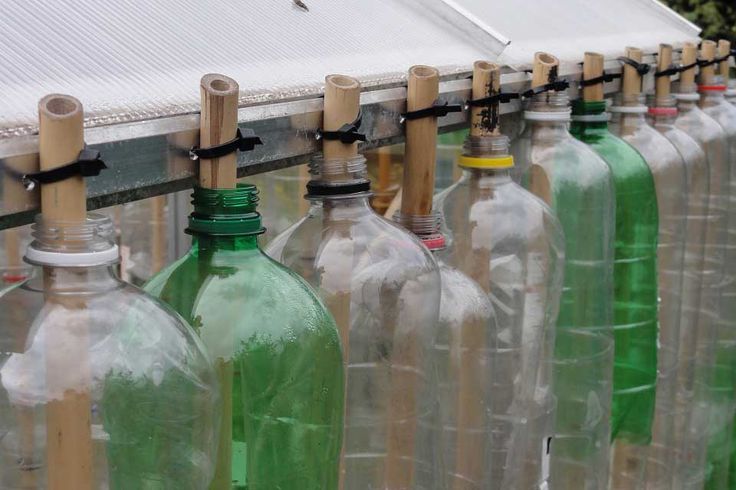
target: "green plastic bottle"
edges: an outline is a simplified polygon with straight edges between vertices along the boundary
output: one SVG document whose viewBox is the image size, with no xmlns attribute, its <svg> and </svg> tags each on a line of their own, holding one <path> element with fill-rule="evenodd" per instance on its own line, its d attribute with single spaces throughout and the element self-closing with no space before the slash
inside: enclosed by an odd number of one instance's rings
<svg viewBox="0 0 736 490">
<path fill-rule="evenodd" d="M 575 137 L 591 146 L 610 166 L 614 181 L 616 208 L 616 222 L 614 252 L 614 332 L 615 350 L 612 416 L 611 422 L 612 438 L 625 444 L 644 445 L 650 443 L 655 400 L 655 390 L 657 375 L 657 291 L 656 254 L 658 230 L 658 211 L 653 176 L 645 161 L 635 149 L 609 131 L 604 101 L 579 101 L 574 102 L 571 132 Z"/>
<path fill-rule="evenodd" d="M 265 231 L 256 208 L 258 199 L 255 185 L 239 185 L 234 189 L 194 189 L 194 211 L 190 217 L 187 232 L 194 236 L 192 248 L 185 256 L 162 271 L 147 284 L 146 290 L 165 301 L 190 322 L 200 336 L 215 364 L 223 394 L 223 419 L 215 478 L 209 489 L 214 490 L 236 489 L 259 490 L 328 490 L 337 488 L 342 431 L 344 398 L 344 374 L 339 336 L 333 319 L 305 281 L 264 254 L 259 248 L 257 237 Z"/>
</svg>

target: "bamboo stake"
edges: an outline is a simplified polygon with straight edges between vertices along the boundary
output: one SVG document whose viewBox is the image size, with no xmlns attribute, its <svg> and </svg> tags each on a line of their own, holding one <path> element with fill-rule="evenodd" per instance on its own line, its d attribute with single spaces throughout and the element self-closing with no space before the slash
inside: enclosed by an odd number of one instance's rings
<svg viewBox="0 0 736 490">
<path fill-rule="evenodd" d="M 602 76 L 604 69 L 604 58 L 601 54 L 590 52 L 586 52 L 584 56 L 583 72 L 584 80 L 590 80 Z M 604 83 L 601 82 L 594 85 L 588 86 L 583 88 L 583 99 L 588 102 L 593 101 L 604 101 Z"/>
<path fill-rule="evenodd" d="M 323 127 L 324 131 L 337 131 L 345 124 L 352 123 L 357 117 L 360 107 L 360 85 L 357 80 L 343 75 L 328 75 L 325 80 Z M 334 279 L 338 292 L 323 296 L 326 305 L 335 319 L 341 338 L 346 377 L 346 400 L 350 384 L 348 367 L 350 363 L 351 291 L 351 274 L 346 271 L 324 271 L 323 275 L 335 275 Z M 351 223 L 335 217 L 332 206 L 329 202 L 325 202 L 323 233 L 326 237 L 333 234 L 346 239 L 351 239 Z M 357 142 L 352 144 L 323 140 L 323 152 L 325 160 L 346 160 L 357 156 Z M 345 437 L 341 451 L 340 466 L 339 488 L 345 488 Z M 324 180 L 332 179 L 341 180 L 351 178 L 346 171 L 330 175 L 321 175 Z M 349 405 L 345 402 L 345 421 L 349 423 Z"/>
<path fill-rule="evenodd" d="M 46 409 L 48 485 L 49 490 L 93 490 L 93 456 L 91 430 L 91 402 L 89 393 L 67 388 L 66 377 L 71 373 L 86 370 L 89 377 L 88 326 L 81 322 L 73 325 L 48 325 L 46 341 L 46 380 L 48 393 L 53 396 L 61 392 L 61 398 L 49 400 Z M 39 154 L 41 170 L 50 170 L 75 160 L 84 145 L 82 104 L 74 98 L 66 95 L 49 95 L 39 101 Z M 41 190 L 41 207 L 45 221 L 83 224 L 86 219 L 86 193 L 84 180 L 79 176 L 56 183 L 44 185 Z M 55 295 L 46 299 L 68 309 L 85 309 L 85 303 L 77 297 L 66 298 Z M 44 270 L 44 280 L 47 290 L 52 290 L 56 279 L 56 271 L 50 268 Z M 70 336 L 78 340 L 73 344 L 68 343 Z"/>
<path fill-rule="evenodd" d="M 672 53 L 673 49 L 671 45 L 667 44 L 660 44 L 657 67 L 657 71 L 663 71 L 669 68 L 672 64 Z M 663 76 L 656 78 L 655 86 L 655 96 L 658 101 L 661 101 L 670 96 L 671 90 L 671 78 Z"/>
<path fill-rule="evenodd" d="M 323 131 L 337 131 L 345 124 L 350 124 L 357 118 L 360 107 L 360 83 L 353 78 L 342 75 L 330 75 L 325 78 Z M 350 159 L 358 155 L 358 142 L 347 144 L 338 141 L 324 140 L 323 145 L 324 159 Z"/>
<path fill-rule="evenodd" d="M 623 69 L 622 92 L 625 100 L 628 97 L 640 95 L 642 91 L 642 77 L 635 68 L 627 64 L 623 64 Z M 631 59 L 637 62 L 641 62 L 643 54 L 641 49 L 633 47 L 626 47 L 626 56 Z"/>
<path fill-rule="evenodd" d="M 555 57 L 547 53 L 541 52 L 535 53 L 533 66 L 531 87 L 536 88 L 555 81 L 558 77 L 559 64 L 559 60 Z"/>
<path fill-rule="evenodd" d="M 697 58 L 697 46 L 693 43 L 687 42 L 683 44 L 681 60 L 682 65 L 690 65 L 696 62 Z M 680 74 L 680 87 L 686 90 L 695 85 L 695 66 L 689 69 L 684 71 Z"/>
<path fill-rule="evenodd" d="M 406 121 L 406 139 L 403 184 L 403 196 L 401 208 L 402 214 L 406 216 L 425 216 L 431 214 L 434 182 L 435 178 L 437 134 L 437 117 L 426 117 L 419 119 Z M 439 92 L 439 72 L 433 67 L 419 65 L 410 68 L 408 79 L 407 104 L 407 111 L 411 112 L 431 107 L 437 99 Z"/>
<path fill-rule="evenodd" d="M 480 99 L 498 94 L 500 91 L 500 66 L 486 61 L 477 61 L 474 63 L 472 87 L 472 96 L 474 100 Z M 495 136 L 500 135 L 500 120 L 499 103 L 494 103 L 484 107 L 473 107 L 471 111 L 471 116 L 470 135 L 474 137 L 491 136 Z"/>
<path fill-rule="evenodd" d="M 167 227 L 166 224 L 166 196 L 156 196 L 151 199 L 151 224 L 152 228 L 151 253 L 151 258 L 152 272 L 157 274 L 166 264 Z"/>
<path fill-rule="evenodd" d="M 719 63 L 719 73 L 723 79 L 723 84 L 727 86 L 729 82 L 730 76 L 729 56 L 731 51 L 731 42 L 723 39 L 718 42 L 718 51 L 719 57 L 727 57 Z"/>
<path fill-rule="evenodd" d="M 714 41 L 704 40 L 701 44 L 701 57 L 707 61 L 713 61 L 716 56 L 717 45 Z M 716 70 L 715 65 L 711 65 L 700 68 L 700 83 L 703 85 L 712 85 L 715 81 Z"/>
<path fill-rule="evenodd" d="M 239 88 L 237 82 L 230 78 L 219 74 L 208 74 L 203 76 L 200 83 L 201 103 L 200 138 L 200 147 L 205 148 L 222 144 L 232 140 L 236 137 Z M 225 156 L 209 160 L 204 158 L 200 160 L 199 182 L 201 187 L 214 189 L 221 188 L 235 188 L 236 184 L 237 162 L 237 152 Z"/>
<path fill-rule="evenodd" d="M 230 78 L 219 74 L 208 74 L 202 77 L 200 84 L 201 100 L 200 147 L 205 148 L 221 144 L 235 138 L 237 129 L 237 111 L 239 88 L 237 82 Z M 234 372 L 233 358 L 218 358 L 214 360 L 215 367 L 222 395 L 222 407 L 218 451 L 214 477 L 209 490 L 230 490 L 232 483 L 232 437 L 233 403 L 232 396 Z M 200 187 L 214 189 L 231 189 L 236 188 L 237 152 L 211 160 L 200 159 Z M 231 346 L 234 341 L 232 329 L 225 334 L 231 336 Z"/>
</svg>

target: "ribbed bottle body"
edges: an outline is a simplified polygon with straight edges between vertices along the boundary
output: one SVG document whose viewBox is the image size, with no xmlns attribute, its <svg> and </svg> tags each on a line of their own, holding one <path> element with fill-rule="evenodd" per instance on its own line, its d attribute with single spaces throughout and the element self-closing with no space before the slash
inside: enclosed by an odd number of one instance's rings
<svg viewBox="0 0 736 490">
<path fill-rule="evenodd" d="M 537 488 L 549 477 L 546 473 L 549 441 L 553 431 L 554 398 L 551 389 L 551 361 L 554 344 L 554 330 L 561 288 L 564 248 L 562 233 L 557 219 L 545 204 L 512 181 L 508 170 L 495 171 L 491 170 L 467 169 L 459 181 L 436 196 L 434 208 L 444 215 L 449 245 L 443 256 L 448 263 L 473 279 L 490 298 L 496 311 L 498 333 L 493 340 L 491 355 L 493 392 L 491 413 L 493 418 L 492 458 L 489 462 L 494 481 L 490 488 Z"/>
<path fill-rule="evenodd" d="M 327 196 L 310 194 L 311 206 L 307 215 L 272 241 L 267 248 L 267 254 L 291 268 L 310 283 L 335 317 L 342 340 L 347 379 L 344 438 L 341 462 L 342 489 L 386 488 L 390 490 L 444 488 L 445 473 L 441 454 L 437 372 L 434 363 L 434 346 L 440 302 L 440 279 L 436 261 L 418 239 L 399 226 L 377 215 L 368 204 L 369 192 L 337 193 Z M 352 162 L 316 160 L 312 191 L 325 183 L 325 177 L 337 168 L 350 168 L 355 180 L 363 181 L 365 160 L 359 157 Z M 337 188 L 350 183 L 350 179 L 332 179 L 329 185 Z"/>
<path fill-rule="evenodd" d="M 215 477 L 208 489 L 212 490 L 259 489 L 337 489 L 344 400 L 344 380 L 339 335 L 332 318 L 305 281 L 264 254 L 258 247 L 257 236 L 262 230 L 255 208 L 242 210 L 243 201 L 230 205 L 222 203 L 227 197 L 249 199 L 256 194 L 251 185 L 231 190 L 196 189 L 189 231 L 194 235 L 192 248 L 188 254 L 159 273 L 146 286 L 147 290 L 170 305 L 192 324 L 213 360 L 222 392 L 220 436 Z M 220 213 L 201 210 L 201 198 L 220 203 Z"/>
<path fill-rule="evenodd" d="M 574 109 L 571 131 L 574 136 L 591 146 L 608 164 L 612 172 L 616 197 L 614 268 L 614 329 L 615 351 L 611 432 L 614 443 L 612 475 L 620 474 L 620 465 L 626 465 L 625 461 L 636 460 L 639 448 L 650 443 L 655 401 L 655 389 L 657 377 L 657 283 L 656 251 L 658 232 L 658 212 L 653 176 L 645 161 L 636 150 L 608 130 L 603 103 L 578 102 Z"/>
<path fill-rule="evenodd" d="M 565 242 L 564 281 L 557 324 L 553 384 L 557 405 L 554 440 L 552 446 L 551 482 L 554 487 L 602 489 L 608 486 L 610 415 L 613 369 L 613 267 L 615 198 L 611 173 L 606 163 L 589 147 L 571 136 L 567 128 L 569 110 L 550 121 L 548 115 L 540 121 L 536 112 L 527 113 L 526 129 L 511 147 L 518 167 L 526 170 L 520 177 L 526 187 L 546 202 L 556 213 L 564 232 Z"/>
</svg>

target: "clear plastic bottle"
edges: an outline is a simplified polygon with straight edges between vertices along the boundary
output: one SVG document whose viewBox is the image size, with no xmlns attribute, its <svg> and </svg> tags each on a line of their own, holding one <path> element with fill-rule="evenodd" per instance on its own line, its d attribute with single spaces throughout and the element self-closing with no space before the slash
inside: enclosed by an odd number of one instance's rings
<svg viewBox="0 0 736 490">
<path fill-rule="evenodd" d="M 485 291 L 467 275 L 447 264 L 442 258 L 446 240 L 440 232 L 442 217 L 437 213 L 425 216 L 404 216 L 399 213 L 396 220 L 417 235 L 437 259 L 441 281 L 441 296 L 437 337 L 435 343 L 435 356 L 439 379 L 439 394 L 442 425 L 442 448 L 449 489 L 492 488 L 495 478 L 487 461 L 492 459 L 492 447 L 489 443 L 493 438 L 492 400 L 496 396 L 493 383 L 494 353 L 503 333 L 498 327 L 493 306 Z"/>
<path fill-rule="evenodd" d="M 691 380 L 695 369 L 696 348 L 698 336 L 697 326 L 704 259 L 704 247 L 708 208 L 708 171 L 705 153 L 695 140 L 674 125 L 678 114 L 674 97 L 668 95 L 661 97 L 650 97 L 648 116 L 650 124 L 677 149 L 684 163 L 687 192 L 683 263 L 682 268 L 682 287 L 680 296 L 679 337 L 675 352 L 674 385 L 669 413 L 672 421 L 668 421 L 663 392 L 658 384 L 658 395 L 653 436 L 653 447 L 649 455 L 659 464 L 648 470 L 647 481 L 650 485 L 659 485 L 664 482 L 672 482 L 673 475 L 678 472 L 677 420 L 682 420 L 689 407 L 684 403 L 692 389 Z M 661 192 L 655 169 L 654 173 L 657 192 Z"/>
<path fill-rule="evenodd" d="M 685 240 L 688 194 L 686 168 L 682 155 L 670 141 L 647 122 L 646 116 L 648 109 L 639 93 L 625 96 L 619 95 L 616 102 L 610 109 L 613 115 L 610 127 L 612 132 L 634 147 L 645 159 L 654 179 L 658 212 L 657 281 L 659 303 L 658 316 L 659 325 L 657 358 L 658 368 L 654 420 L 652 428 L 652 445 L 658 449 L 651 451 L 645 446 L 633 455 L 622 474 L 613 476 L 615 484 L 617 476 L 627 483 L 618 486 L 629 488 L 643 488 L 647 461 L 651 458 L 670 469 L 664 471 L 661 465 L 654 463 L 649 475 L 654 479 L 648 483 L 654 484 L 658 481 L 666 481 L 666 477 L 674 466 L 671 438 L 674 426 L 675 398 L 677 383 L 677 359 L 679 346 Z"/>
<path fill-rule="evenodd" d="M 486 291 L 494 305 L 499 328 L 490 371 L 494 386 L 491 411 L 494 425 L 492 445 L 493 456 L 488 463 L 497 488 L 537 489 L 546 482 L 547 452 L 553 429 L 554 399 L 551 389 L 551 363 L 557 314 L 562 284 L 564 241 L 560 224 L 547 205 L 515 183 L 510 176 L 514 158 L 508 153 L 508 137 L 500 136 L 468 136 L 459 164 L 465 169 L 460 180 L 436 196 L 434 208 L 443 214 L 446 224 L 445 234 L 450 240 L 444 256 L 447 263 L 468 275 Z"/>
<path fill-rule="evenodd" d="M 213 368 L 198 338 L 180 317 L 157 300 L 117 278 L 114 269 L 120 257 L 112 240 L 113 226 L 108 218 L 90 214 L 84 224 L 46 221 L 39 216 L 34 227 L 35 240 L 27 249 L 25 260 L 37 266 L 32 277 L 2 291 L 0 298 L 0 327 L 3 331 L 0 376 L 0 488 L 13 489 L 67 488 L 72 474 L 75 488 L 102 489 L 163 488 L 201 490 L 212 480 L 217 441 L 218 391 Z M 66 446 L 75 445 L 73 453 L 58 450 L 63 437 Z M 80 420 L 77 415 L 88 410 L 88 417 Z"/>
<path fill-rule="evenodd" d="M 698 336 L 690 345 L 694 346 L 695 370 L 680 369 L 678 379 L 677 409 L 675 427 L 675 444 L 679 453 L 678 469 L 675 473 L 675 488 L 702 488 L 705 476 L 705 447 L 707 440 L 708 408 L 708 382 L 712 370 L 715 322 L 718 317 L 719 300 L 725 262 L 725 251 L 727 224 L 726 215 L 728 208 L 728 167 L 725 134 L 718 124 L 696 105 L 699 99 L 694 86 L 681 86 L 675 96 L 678 102 L 679 115 L 675 121 L 675 126 L 693 138 L 705 151 L 708 170 L 708 186 L 709 192 L 705 247 L 705 255 L 702 272 L 702 284 L 696 330 Z"/>
<path fill-rule="evenodd" d="M 731 440 L 730 436 L 736 407 L 736 397 L 734 391 L 736 383 L 736 170 L 736 108 L 725 99 L 726 86 L 721 79 L 713 79 L 712 83 L 702 80 L 698 88 L 701 94 L 699 104 L 700 108 L 720 125 L 726 135 L 728 162 L 727 169 L 729 173 L 722 176 L 726 179 L 728 199 L 725 262 L 723 272 L 721 298 L 718 319 L 716 323 L 716 338 L 714 371 L 711 386 L 711 412 L 709 416 L 709 432 L 708 463 L 706 469 L 708 480 L 706 487 L 715 489 L 726 488 L 730 461 Z"/>
<path fill-rule="evenodd" d="M 645 161 L 635 149 L 609 131 L 604 100 L 577 100 L 573 106 L 573 120 L 571 131 L 575 137 L 588 144 L 609 164 L 613 177 L 616 196 L 616 218 L 614 265 L 614 329 L 615 353 L 611 434 L 614 442 L 612 462 L 614 479 L 630 465 L 636 467 L 642 447 L 650 443 L 655 401 L 655 389 L 657 378 L 657 288 L 656 264 L 658 226 L 657 203 L 652 174 Z"/>
<path fill-rule="evenodd" d="M 273 489 L 328 490 L 337 489 L 344 403 L 344 377 L 339 335 L 332 318 L 305 282 L 298 276 L 265 255 L 259 248 L 257 237 L 265 231 L 257 212 L 258 192 L 253 185 L 241 184 L 233 189 L 210 189 L 195 187 L 193 195 L 194 212 L 190 215 L 188 232 L 194 236 L 190 252 L 154 277 L 146 286 L 146 290 L 169 304 L 193 325 L 213 359 L 223 393 L 221 433 L 216 475 L 209 490 L 269 490 Z"/>
<path fill-rule="evenodd" d="M 432 363 L 440 300 L 440 282 L 437 264 L 429 252 L 415 236 L 375 213 L 368 203 L 370 195 L 364 156 L 327 159 L 318 154 L 309 165 L 312 174 L 307 197 L 311 204 L 307 215 L 272 241 L 265 251 L 304 277 L 316 290 L 335 318 L 341 334 L 347 369 L 346 410 L 341 480 L 343 489 L 385 488 L 391 490 L 441 488 L 444 476 L 440 452 L 436 369 Z"/>
<path fill-rule="evenodd" d="M 613 371 L 613 265 L 615 200 L 611 173 L 606 163 L 588 146 L 572 137 L 568 130 L 570 116 L 569 99 L 566 92 L 549 92 L 535 96 L 525 113 L 526 129 L 511 147 L 523 182 L 533 192 L 548 203 L 557 214 L 565 234 L 565 273 L 557 329 L 554 390 L 558 406 L 553 447 L 552 484 L 561 488 L 605 488 L 608 481 L 611 394 Z"/>
</svg>

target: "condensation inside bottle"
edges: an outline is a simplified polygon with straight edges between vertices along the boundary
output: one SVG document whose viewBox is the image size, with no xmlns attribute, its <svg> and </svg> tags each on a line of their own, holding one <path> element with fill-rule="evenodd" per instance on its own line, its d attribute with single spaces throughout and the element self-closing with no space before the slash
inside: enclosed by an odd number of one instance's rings
<svg viewBox="0 0 736 490">
<path fill-rule="evenodd" d="M 492 354 L 493 407 L 491 411 L 494 425 L 492 445 L 491 472 L 500 488 L 537 488 L 547 480 L 546 472 L 548 441 L 552 431 L 554 399 L 550 387 L 550 364 L 554 343 L 554 331 L 562 277 L 563 239 L 558 221 L 544 203 L 513 182 L 509 169 L 486 169 L 466 168 L 460 180 L 436 196 L 434 208 L 443 214 L 448 247 L 443 256 L 448 264 L 460 270 L 477 282 L 490 297 L 496 312 L 499 333 Z M 508 156 L 508 137 L 481 137 L 466 138 L 464 155 L 503 158 Z"/>
<path fill-rule="evenodd" d="M 570 117 L 569 98 L 565 92 L 539 94 L 532 101 L 525 115 L 527 128 L 512 146 L 520 181 L 555 210 L 565 235 L 565 270 L 556 337 L 554 368 L 554 392 L 557 399 L 557 414 L 555 424 L 555 438 L 551 447 L 551 484 L 563 488 L 600 488 L 608 484 L 610 414 L 613 365 L 613 337 L 612 332 L 614 204 L 613 182 L 608 165 L 588 146 L 573 138 L 567 129 Z M 580 420 L 589 421 L 581 425 Z"/>
</svg>

